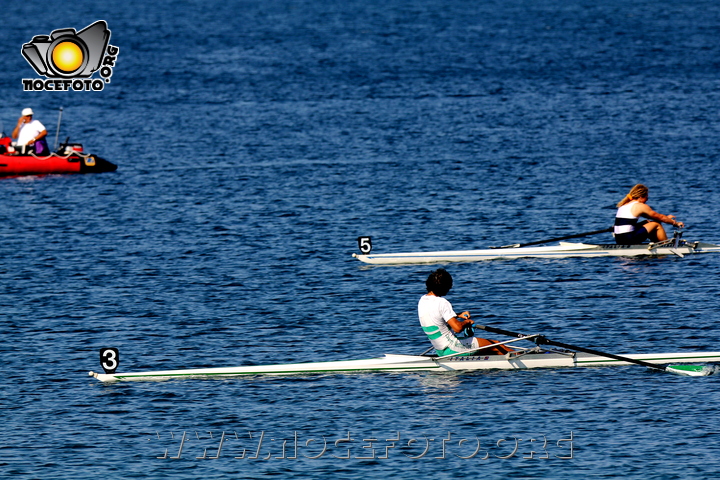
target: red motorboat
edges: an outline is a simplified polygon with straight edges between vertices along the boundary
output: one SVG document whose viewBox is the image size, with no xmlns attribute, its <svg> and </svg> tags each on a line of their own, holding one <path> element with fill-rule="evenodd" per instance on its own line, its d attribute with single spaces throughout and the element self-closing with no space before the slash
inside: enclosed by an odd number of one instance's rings
<svg viewBox="0 0 720 480">
<path fill-rule="evenodd" d="M 81 143 L 66 144 L 60 146 L 57 152 L 53 152 L 47 155 L 37 155 L 30 149 L 26 152 L 21 149 L 12 152 L 13 147 L 5 148 L 0 155 L 0 177 L 31 175 L 56 174 L 113 172 L 118 169 L 116 165 L 93 154 L 84 153 Z"/>
</svg>

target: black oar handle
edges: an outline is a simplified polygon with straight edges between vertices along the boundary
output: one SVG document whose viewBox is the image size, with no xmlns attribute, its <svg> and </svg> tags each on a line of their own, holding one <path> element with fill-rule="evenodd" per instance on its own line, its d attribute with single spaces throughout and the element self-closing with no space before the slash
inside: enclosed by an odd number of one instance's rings
<svg viewBox="0 0 720 480">
<path fill-rule="evenodd" d="M 640 365 L 647 367 L 664 371 L 667 369 L 667 365 L 659 365 L 627 357 L 599 351 L 592 349 L 550 340 L 540 334 L 534 340 L 536 344 L 541 345 L 545 344 L 582 352 L 594 355 Z M 475 324 L 474 327 L 493 333 L 514 337 L 523 337 L 528 336 L 521 333 L 514 332 L 494 327 Z"/>
</svg>

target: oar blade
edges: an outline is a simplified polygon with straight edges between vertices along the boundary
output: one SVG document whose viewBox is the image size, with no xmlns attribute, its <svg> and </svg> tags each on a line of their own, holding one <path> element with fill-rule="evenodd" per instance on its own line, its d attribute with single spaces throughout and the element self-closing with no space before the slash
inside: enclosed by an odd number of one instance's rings
<svg viewBox="0 0 720 480">
<path fill-rule="evenodd" d="M 666 371 L 680 375 L 687 376 L 706 376 L 710 375 L 714 373 L 714 369 L 710 367 L 701 365 L 672 365 L 667 367 Z"/>
</svg>

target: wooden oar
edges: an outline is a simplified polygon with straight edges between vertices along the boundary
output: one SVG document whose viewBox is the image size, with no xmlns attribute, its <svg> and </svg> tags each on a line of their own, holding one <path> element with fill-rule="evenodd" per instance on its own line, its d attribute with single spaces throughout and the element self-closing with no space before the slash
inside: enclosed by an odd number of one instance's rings
<svg viewBox="0 0 720 480">
<path fill-rule="evenodd" d="M 554 238 L 545 240 L 532 242 L 521 244 L 514 244 L 496 247 L 489 247 L 490 249 L 507 248 L 517 248 L 548 243 L 570 239 L 574 238 L 578 238 L 603 233 L 612 232 L 614 227 L 610 227 L 605 229 L 588 232 L 577 234 Z"/>
<path fill-rule="evenodd" d="M 699 365 L 679 365 L 673 366 L 669 365 L 655 364 L 640 360 L 592 349 L 550 340 L 542 335 L 537 335 L 533 341 L 538 345 L 550 345 L 571 350 L 582 352 L 598 356 L 635 364 L 658 370 L 689 376 L 703 376 L 707 375 L 703 366 Z M 527 335 L 494 327 L 475 324 L 473 326 L 489 332 L 514 337 L 527 337 Z"/>
</svg>

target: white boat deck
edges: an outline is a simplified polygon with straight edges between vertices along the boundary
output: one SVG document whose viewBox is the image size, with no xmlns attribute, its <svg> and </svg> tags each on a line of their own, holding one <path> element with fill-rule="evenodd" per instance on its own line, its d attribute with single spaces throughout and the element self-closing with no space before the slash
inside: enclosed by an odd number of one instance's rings
<svg viewBox="0 0 720 480">
<path fill-rule="evenodd" d="M 649 245 L 586 244 L 581 243 L 560 242 L 559 245 L 521 248 L 503 248 L 472 250 L 396 253 L 380 254 L 353 254 L 353 257 L 365 263 L 377 265 L 423 264 L 459 262 L 472 262 L 488 260 L 526 258 L 557 258 L 580 257 L 617 257 L 654 256 L 673 255 L 681 257 L 694 254 L 720 252 L 720 245 L 698 242 L 684 242 L 677 247 L 670 245 L 655 246 Z"/>
<path fill-rule="evenodd" d="M 258 375 L 299 375 L 322 374 L 341 374 L 371 372 L 408 372 L 417 371 L 440 372 L 493 370 L 516 370 L 536 368 L 591 367 L 631 365 L 631 363 L 585 353 L 529 353 L 509 359 L 502 355 L 472 356 L 458 356 L 440 359 L 432 356 L 387 354 L 383 357 L 358 360 L 305 363 L 176 370 L 138 372 L 134 373 L 100 373 L 90 372 L 90 376 L 104 382 L 135 380 L 141 381 L 156 380 L 166 380 L 176 378 L 221 378 Z M 630 358 L 655 364 L 720 362 L 720 352 L 680 352 L 625 355 Z"/>
</svg>

